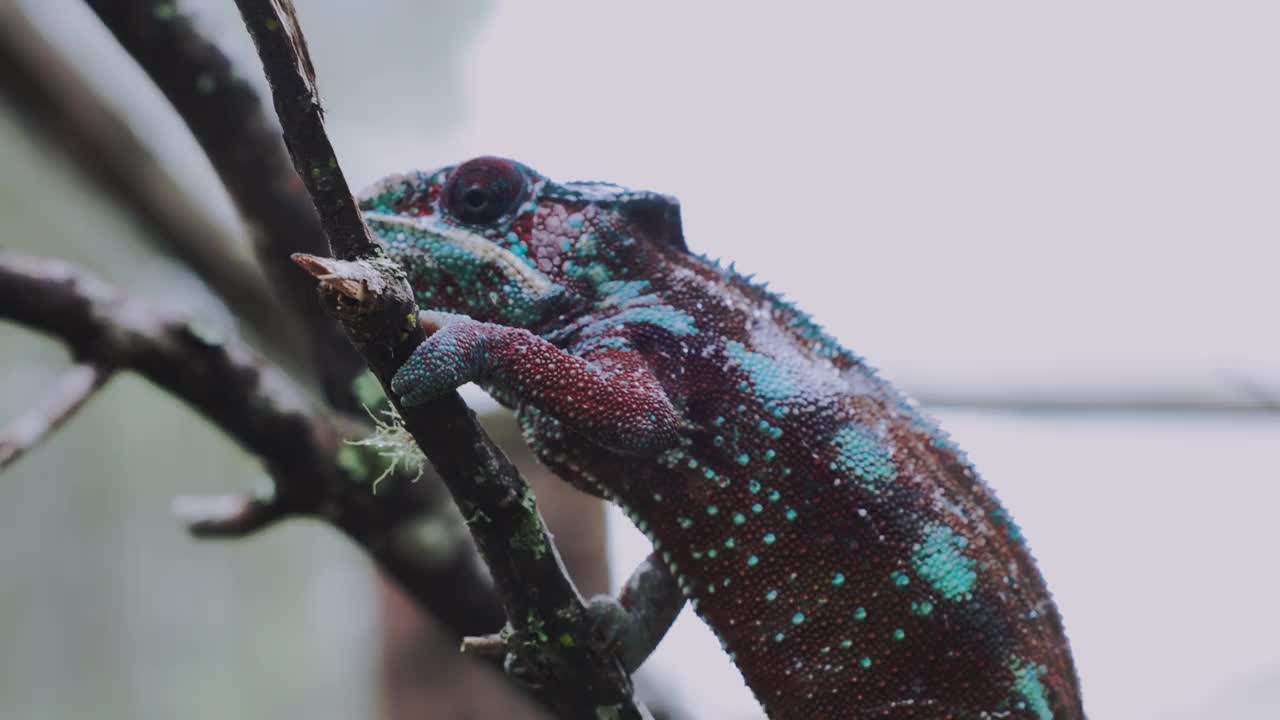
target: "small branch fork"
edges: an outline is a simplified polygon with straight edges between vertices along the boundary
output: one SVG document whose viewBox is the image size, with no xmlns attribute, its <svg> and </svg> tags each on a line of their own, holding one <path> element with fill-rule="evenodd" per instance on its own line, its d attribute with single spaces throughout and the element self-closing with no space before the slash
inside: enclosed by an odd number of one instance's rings
<svg viewBox="0 0 1280 720">
<path fill-rule="evenodd" d="M 99 365 L 90 362 L 78 364 L 67 370 L 62 377 L 40 404 L 32 408 L 0 433 L 0 471 L 5 469 L 34 446 L 58 429 L 66 421 L 83 407 L 110 376 L 109 372 Z"/>
<path fill-rule="evenodd" d="M 284 372 L 235 337 L 214 338 L 179 315 L 164 313 L 61 261 L 40 259 L 0 249 L 0 317 L 63 340 L 76 363 L 48 398 L 5 431 L 0 452 L 8 465 L 73 414 L 114 371 L 134 371 L 190 405 L 263 462 L 275 483 L 273 494 L 178 498 L 174 506 L 197 537 L 239 538 L 290 516 L 316 516 L 333 524 L 366 550 L 392 578 L 457 637 L 486 633 L 503 622 L 503 614 L 487 578 L 476 568 L 466 536 L 457 532 L 448 542 L 427 548 L 409 542 L 425 526 L 451 528 L 450 513 L 434 483 L 395 480 L 375 495 L 368 479 L 345 471 L 337 458 L 342 450 L 357 451 L 344 441 L 365 436 L 368 427 L 314 406 Z"/>
<path fill-rule="evenodd" d="M 396 406 L 405 426 L 443 479 L 464 516 L 502 599 L 511 633 L 507 646 L 507 668 L 561 718 L 641 718 L 647 715 L 634 700 L 630 679 L 618 658 L 594 640 L 584 603 L 567 577 L 528 487 L 504 453 L 489 439 L 456 392 L 412 409 Z M 391 398 L 388 381 L 426 334 L 418 324 L 414 296 L 399 266 L 385 258 L 364 223 L 326 135 L 312 67 L 294 10 L 289 0 L 236 0 L 262 61 L 295 168 L 308 188 L 328 238 L 333 259 L 304 254 L 294 259 L 321 283 L 321 296 L 341 321 L 354 344 Z"/>
<path fill-rule="evenodd" d="M 180 316 L 166 314 L 65 263 L 0 250 L 0 316 L 64 340 L 81 367 L 91 364 L 100 376 L 119 370 L 134 370 L 196 408 L 234 437 L 243 446 L 264 459 L 283 488 L 273 503 L 301 513 L 321 513 L 324 495 L 342 482 L 333 463 L 319 460 L 336 455 L 339 437 L 333 424 L 315 412 L 289 378 L 235 338 L 212 338 Z M 307 477 L 320 478 L 320 482 L 302 481 Z"/>
</svg>

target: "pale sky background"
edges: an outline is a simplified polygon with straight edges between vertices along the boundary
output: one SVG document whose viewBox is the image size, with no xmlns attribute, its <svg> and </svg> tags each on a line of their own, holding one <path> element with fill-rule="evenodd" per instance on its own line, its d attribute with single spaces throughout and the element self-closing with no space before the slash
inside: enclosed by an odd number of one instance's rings
<svg viewBox="0 0 1280 720">
<path fill-rule="evenodd" d="M 769 280 L 859 353 L 910 388 L 1230 387 L 1242 375 L 1280 395 L 1280 336 L 1276 329 L 1280 178 L 1279 5 L 1267 2 L 884 3 L 504 2 L 495 6 L 452 65 L 421 67 L 419 29 L 453 21 L 445 14 L 349 2 L 301 1 L 339 158 L 357 185 L 387 173 L 455 162 L 477 154 L 509 154 L 558 179 L 600 179 L 679 195 L 689 245 Z M 1280 580 L 1276 573 L 1280 422 L 1273 418 L 1029 416 L 949 412 L 941 418 L 1022 524 L 1066 619 L 1092 718 L 1280 718 Z M 751 718 L 759 713 L 709 633 L 688 612 L 644 672 L 666 692 L 678 692 L 697 717 Z M 647 552 L 642 538 L 615 516 L 613 541 L 620 576 Z M 193 147 L 172 124 L 148 126 L 182 167 L 195 167 Z M 209 12 L 208 24 L 248 59 L 236 17 Z M 134 98 L 139 119 L 158 106 L 141 79 L 112 78 Z M 457 78 L 450 94 L 424 94 L 416 82 L 443 72 Z M 207 187 L 207 169 L 194 168 L 190 182 Z"/>
</svg>

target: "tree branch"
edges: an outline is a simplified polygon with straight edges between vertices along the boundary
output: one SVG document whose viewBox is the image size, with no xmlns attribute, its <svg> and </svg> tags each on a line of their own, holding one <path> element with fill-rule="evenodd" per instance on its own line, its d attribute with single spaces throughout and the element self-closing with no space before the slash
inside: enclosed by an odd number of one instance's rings
<svg viewBox="0 0 1280 720">
<path fill-rule="evenodd" d="M 387 481 L 375 495 L 371 487 L 378 458 L 363 456 L 361 448 L 344 443 L 350 423 L 316 408 L 285 374 L 238 339 L 211 337 L 181 316 L 160 312 L 90 275 L 73 270 L 66 262 L 37 259 L 0 249 L 0 316 L 61 339 L 80 363 L 93 365 L 103 373 L 132 369 L 193 407 L 263 462 L 275 483 L 274 495 L 217 502 L 184 500 L 179 506 L 199 537 L 240 536 L 288 516 L 317 516 L 335 525 L 371 554 L 384 571 L 459 638 L 488 632 L 503 621 L 502 611 L 486 577 L 479 570 L 464 532 L 431 533 L 432 542 L 419 542 L 424 527 L 449 529 L 455 525 L 433 482 Z M 365 464 L 375 469 L 344 469 Z"/>
<path fill-rule="evenodd" d="M 592 639 L 584 603 L 564 572 L 529 489 L 507 457 L 488 438 L 456 391 L 420 407 L 397 407 L 407 429 L 444 480 L 462 512 L 499 591 L 513 635 L 508 646 L 509 668 L 543 701 L 565 718 L 644 717 L 634 700 L 630 679 L 618 659 Z M 321 281 L 322 294 L 343 323 L 354 344 L 388 392 L 390 378 L 426 335 L 416 321 L 417 307 L 401 268 L 384 256 L 363 221 L 326 135 L 308 51 L 289 0 L 236 0 L 262 60 L 294 165 L 310 192 L 336 260 L 303 255 L 298 262 Z"/>
<path fill-rule="evenodd" d="M 94 363 L 82 363 L 69 368 L 40 404 L 16 420 L 0 434 L 0 472 L 57 429 L 83 406 L 110 377 L 110 373 Z"/>
<path fill-rule="evenodd" d="M 272 90 L 274 105 L 295 170 L 302 179 L 320 219 L 332 256 L 342 259 L 367 257 L 380 252 L 358 210 L 354 196 L 338 166 L 336 155 L 324 128 L 321 106 L 312 63 L 292 3 L 288 0 L 237 0 L 237 4 L 262 61 Z"/>
<path fill-rule="evenodd" d="M 351 388 L 352 379 L 365 368 L 336 323 L 316 304 L 314 281 L 289 261 L 294 252 L 323 253 L 327 248 L 317 213 L 287 154 L 275 117 L 267 112 L 253 86 L 244 80 L 221 49 L 201 33 L 191 18 L 176 8 L 157 13 L 155 0 L 87 0 L 88 5 L 167 97 L 202 147 L 248 226 L 257 256 L 276 290 L 304 327 L 326 396 L 334 406 L 349 413 L 361 408 Z"/>
</svg>

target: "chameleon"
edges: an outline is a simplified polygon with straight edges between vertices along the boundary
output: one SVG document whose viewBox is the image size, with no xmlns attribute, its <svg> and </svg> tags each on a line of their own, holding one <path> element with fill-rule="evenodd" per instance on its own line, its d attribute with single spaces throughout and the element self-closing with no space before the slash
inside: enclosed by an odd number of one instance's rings
<svg viewBox="0 0 1280 720">
<path fill-rule="evenodd" d="M 736 269 L 688 249 L 678 199 L 602 182 L 555 182 L 516 160 L 486 156 L 444 168 L 387 176 L 358 199 L 368 227 L 410 279 L 428 336 L 391 380 L 391 389 L 405 405 L 418 404 L 473 381 L 516 412 L 525 438 L 540 460 L 565 481 L 620 506 L 647 537 L 681 592 L 717 637 L 769 718 L 992 719 L 1072 720 L 1084 717 L 1079 684 L 1064 626 L 1020 529 L 951 438 L 909 398 L 792 304 Z"/>
</svg>

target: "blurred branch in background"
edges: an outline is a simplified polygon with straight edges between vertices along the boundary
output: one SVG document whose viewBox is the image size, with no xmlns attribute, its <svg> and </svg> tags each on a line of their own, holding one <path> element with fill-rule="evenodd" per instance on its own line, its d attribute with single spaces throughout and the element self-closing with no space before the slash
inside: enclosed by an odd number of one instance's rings
<svg viewBox="0 0 1280 720">
<path fill-rule="evenodd" d="M 1059 384 L 1023 382 L 960 382 L 916 384 L 913 395 L 920 403 L 933 409 L 949 409 L 1036 414 L 1086 414 L 1215 415 L 1259 415 L 1280 413 L 1280 387 L 1244 371 L 1223 370 L 1207 380 L 1202 378 L 1158 381 L 1145 378 L 1119 379 L 1107 382 L 1063 379 Z"/>
<path fill-rule="evenodd" d="M 180 502 L 195 534 L 231 538 L 253 532 L 289 515 L 315 516 L 330 522 L 356 541 L 418 602 L 458 638 L 492 631 L 503 623 L 502 613 L 462 529 L 433 483 L 391 478 L 376 495 L 370 485 L 378 470 L 378 457 L 366 457 L 360 447 L 342 443 L 362 436 L 365 427 L 313 405 L 285 373 L 236 338 L 211 337 L 184 318 L 165 313 L 59 261 L 37 259 L 0 250 L 0 316 L 63 340 L 78 363 L 92 363 L 100 374 L 132 369 L 192 406 L 248 450 L 259 457 L 276 483 L 270 496 Z M 50 405 L 76 405 L 90 394 L 83 390 L 70 401 L 56 401 Z"/>
<path fill-rule="evenodd" d="M 133 212 L 151 231 L 156 243 L 191 267 L 270 350 L 293 370 L 306 370 L 310 365 L 300 332 L 287 314 L 272 311 L 277 302 L 259 267 L 237 251 L 237 242 L 197 199 L 189 197 L 114 108 L 102 99 L 76 68 L 69 64 L 14 3 L 0 7 L 0 91 L 27 120 L 30 128 L 57 147 L 108 195 Z"/>
<path fill-rule="evenodd" d="M 110 376 L 109 372 L 95 362 L 77 364 L 66 370 L 57 385 L 53 386 L 42 403 L 14 421 L 11 425 L 0 432 L 0 471 L 7 467 L 42 440 L 55 431 L 81 408 L 105 382 Z"/>
</svg>

